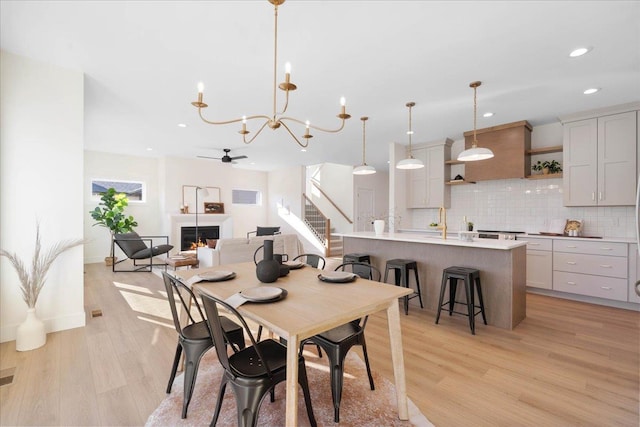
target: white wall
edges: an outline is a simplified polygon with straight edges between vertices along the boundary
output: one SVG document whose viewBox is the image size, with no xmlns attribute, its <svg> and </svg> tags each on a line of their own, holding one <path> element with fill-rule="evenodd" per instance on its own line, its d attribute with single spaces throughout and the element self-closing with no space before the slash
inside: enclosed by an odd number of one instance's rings
<svg viewBox="0 0 640 427">
<path fill-rule="evenodd" d="M 86 150 L 84 154 L 84 165 L 85 175 L 83 180 L 84 196 L 84 235 L 89 240 L 84 249 L 84 263 L 90 263 L 103 262 L 104 258 L 109 255 L 110 247 L 110 233 L 108 229 L 100 226 L 92 226 L 96 222 L 91 218 L 90 213 L 100 202 L 99 197 L 91 197 L 91 179 L 106 179 L 140 181 L 146 183 L 146 202 L 130 202 L 124 213 L 132 215 L 139 225 L 135 231 L 142 235 L 159 235 L 164 231 L 162 217 L 158 212 L 162 212 L 159 184 L 158 162 L 156 158 L 132 156 L 91 151 Z"/>
<path fill-rule="evenodd" d="M 84 184 L 86 197 L 84 206 L 85 224 L 85 234 L 92 239 L 85 251 L 85 263 L 103 262 L 104 257 L 108 255 L 110 234 L 107 229 L 97 226 L 92 226 L 93 222 L 89 213 L 100 201 L 90 197 L 90 182 L 92 178 L 109 178 L 119 180 L 132 180 L 145 182 L 147 191 L 146 203 L 131 202 L 124 212 L 133 216 L 139 225 L 135 230 L 142 235 L 171 235 L 169 215 L 179 215 L 183 197 L 183 186 L 220 187 L 220 201 L 224 204 L 225 214 L 232 215 L 233 237 L 243 237 L 258 225 L 267 225 L 267 173 L 237 169 L 225 164 L 211 160 L 179 158 L 175 157 L 161 158 L 140 157 L 91 151 L 86 151 Z M 258 190 L 263 194 L 263 204 L 259 206 L 232 205 L 232 189 Z M 204 223 L 203 205 L 205 201 L 218 201 L 216 192 L 212 191 L 207 198 L 198 200 L 200 216 L 200 221 Z M 175 246 L 174 252 L 178 250 L 179 242 L 174 242 L 172 238 L 169 243 Z M 195 206 L 191 206 L 191 212 L 195 212 Z"/>
<path fill-rule="evenodd" d="M 233 215 L 233 237 L 246 237 L 247 232 L 255 230 L 257 225 L 266 225 L 268 216 L 267 204 L 268 200 L 267 172 L 237 169 L 228 164 L 224 164 L 219 161 L 195 158 L 193 159 L 170 157 L 161 160 L 162 164 L 161 168 L 164 191 L 164 202 L 165 206 L 164 219 L 166 220 L 169 214 L 178 214 L 182 199 L 183 185 L 192 185 L 212 187 L 219 187 L 221 191 L 221 201 L 224 205 L 225 214 Z M 232 189 L 251 190 L 261 191 L 263 197 L 262 206 L 232 205 Z"/>
<path fill-rule="evenodd" d="M 306 175 L 308 179 L 313 178 L 319 182 L 320 187 L 336 205 L 340 208 L 347 218 L 344 217 L 323 194 L 319 192 L 317 188 L 308 183 L 306 187 L 306 194 L 320 210 L 325 216 L 331 219 L 331 229 L 337 233 L 354 231 L 354 223 L 349 223 L 349 221 L 354 221 L 353 166 L 328 163 L 319 165 L 307 166 Z"/>
<path fill-rule="evenodd" d="M 304 204 L 302 195 L 305 184 L 305 167 L 300 166 L 268 172 L 268 191 L 269 195 L 268 206 L 268 226 L 281 226 L 281 233 L 297 233 L 304 248 L 304 253 L 315 253 L 324 255 L 324 249 L 321 243 L 309 229 L 303 220 L 303 208 Z"/>
<path fill-rule="evenodd" d="M 36 220 L 40 221 L 41 239 L 44 250 L 62 239 L 81 238 L 83 234 L 83 160 L 83 74 L 78 71 L 68 70 L 1 51 L 0 59 L 0 247 L 15 253 L 29 265 L 34 247 Z M 60 256 L 52 266 L 36 306 L 37 312 L 49 332 L 79 327 L 85 325 L 82 253 L 82 248 L 76 247 Z M 24 320 L 27 307 L 21 296 L 18 277 L 6 258 L 0 258 L 0 342 L 15 340 L 16 326 Z"/>
</svg>

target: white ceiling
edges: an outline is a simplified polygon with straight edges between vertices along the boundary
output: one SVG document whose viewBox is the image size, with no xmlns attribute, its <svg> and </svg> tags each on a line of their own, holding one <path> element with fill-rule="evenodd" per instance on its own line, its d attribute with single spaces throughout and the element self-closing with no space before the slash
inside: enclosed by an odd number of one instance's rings
<svg viewBox="0 0 640 427">
<path fill-rule="evenodd" d="M 206 116 L 214 120 L 228 120 L 242 115 L 271 114 L 273 69 L 273 6 L 266 1 L 0 1 L 0 42 L 3 50 L 85 72 L 85 149 L 149 156 L 220 157 L 222 148 L 232 148 L 232 155 L 248 155 L 235 166 L 267 171 L 293 164 L 338 163 L 361 164 L 363 123 L 358 118 L 367 115 L 367 162 L 379 169 L 387 169 L 388 142 L 407 144 L 408 100 L 417 102 L 413 110 L 414 144 L 445 138 L 458 139 L 473 126 L 473 91 L 468 84 L 476 79 L 484 82 L 478 90 L 478 129 L 526 119 L 534 126 L 554 122 L 561 115 L 640 100 L 640 1 L 313 1 L 289 0 L 279 8 L 278 82 L 283 81 L 283 63 L 292 62 L 292 81 L 299 89 L 291 94 L 288 115 L 328 128 L 338 125 L 339 96 L 347 97 L 347 110 L 352 116 L 340 134 L 316 133 L 304 154 L 283 129 L 273 131 L 267 128 L 251 145 L 244 145 L 238 132 L 240 125 L 212 126 L 201 122 L 193 105 L 198 80 L 205 83 Z M 583 45 L 594 49 L 582 58 L 568 58 L 569 51 Z M 582 92 L 589 87 L 601 88 L 601 92 L 586 97 Z M 496 113 L 490 118 L 480 117 L 486 110 Z"/>
</svg>

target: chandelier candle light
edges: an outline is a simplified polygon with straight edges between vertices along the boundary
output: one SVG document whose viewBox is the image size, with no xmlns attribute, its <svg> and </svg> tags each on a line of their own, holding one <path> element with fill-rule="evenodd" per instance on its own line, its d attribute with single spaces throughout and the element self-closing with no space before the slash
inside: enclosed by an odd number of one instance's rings
<svg viewBox="0 0 640 427">
<path fill-rule="evenodd" d="M 377 172 L 373 166 L 367 165 L 365 158 L 366 145 L 365 138 L 365 125 L 368 118 L 367 116 L 361 118 L 363 129 L 363 144 L 362 161 L 362 165 L 357 166 L 353 170 L 353 175 L 365 175 L 374 174 Z"/>
<path fill-rule="evenodd" d="M 458 161 L 472 161 L 485 160 L 494 157 L 494 153 L 490 149 L 486 148 L 481 148 L 477 147 L 476 129 L 477 125 L 477 98 L 476 94 L 477 88 L 481 85 L 480 81 L 471 82 L 469 86 L 473 88 L 474 92 L 474 118 L 473 135 L 472 148 L 462 151 L 457 158 Z"/>
<path fill-rule="evenodd" d="M 198 85 L 198 96 L 197 101 L 190 103 L 197 108 L 200 118 L 206 123 L 214 125 L 222 125 L 241 122 L 241 130 L 237 131 L 242 135 L 244 144 L 252 143 L 267 125 L 274 130 L 283 126 L 299 146 L 306 148 L 308 145 L 309 139 L 313 137 L 309 129 L 319 130 L 323 132 L 334 133 L 340 132 L 344 127 L 345 121 L 351 117 L 346 111 L 346 102 L 344 97 L 340 97 L 340 112 L 337 116 L 341 121 L 340 126 L 336 129 L 326 129 L 310 124 L 309 120 L 303 121 L 293 117 L 283 116 L 287 110 L 289 99 L 289 92 L 297 89 L 297 86 L 291 82 L 291 65 L 287 62 L 285 65 L 285 81 L 277 85 L 276 81 L 277 67 L 277 51 L 278 45 L 277 41 L 278 23 L 278 6 L 283 4 L 286 0 L 268 0 L 274 7 L 274 39 L 273 94 L 273 109 L 271 115 L 256 115 L 246 116 L 226 121 L 213 121 L 204 119 L 202 109 L 209 107 L 203 100 L 204 85 L 200 82 Z M 297 138 L 289 126 L 292 122 L 305 126 L 305 133 L 302 135 L 303 143 Z M 276 108 L 277 103 L 276 86 L 285 92 L 285 101 L 282 111 L 278 112 Z M 256 132 L 251 138 L 247 139 L 247 135 L 251 132 L 247 129 L 247 123 L 252 120 L 256 120 L 263 121 Z"/>
<path fill-rule="evenodd" d="M 407 133 L 409 136 L 409 157 L 398 162 L 395 168 L 402 169 L 417 169 L 425 167 L 423 163 L 420 159 L 415 159 L 412 154 L 412 137 L 413 133 L 412 128 L 412 114 L 411 116 L 412 109 L 415 105 L 415 102 L 409 102 L 405 105 L 409 108 L 409 129 Z"/>
</svg>

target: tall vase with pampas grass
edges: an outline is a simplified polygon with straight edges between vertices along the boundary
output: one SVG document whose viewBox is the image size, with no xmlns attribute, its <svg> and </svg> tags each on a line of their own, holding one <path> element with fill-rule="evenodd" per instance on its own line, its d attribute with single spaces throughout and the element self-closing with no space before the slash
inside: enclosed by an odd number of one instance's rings
<svg viewBox="0 0 640 427">
<path fill-rule="evenodd" d="M 45 283 L 48 270 L 57 257 L 67 250 L 85 243 L 84 239 L 69 239 L 58 242 L 45 251 L 41 251 L 40 232 L 39 222 L 36 226 L 36 233 L 35 248 L 30 270 L 16 254 L 0 248 L 0 257 L 6 257 L 16 270 L 20 283 L 23 299 L 28 307 L 26 320 L 18 326 L 16 336 L 16 350 L 25 351 L 38 348 L 46 344 L 46 334 L 43 322 L 37 317 L 36 308 L 38 297 Z"/>
</svg>

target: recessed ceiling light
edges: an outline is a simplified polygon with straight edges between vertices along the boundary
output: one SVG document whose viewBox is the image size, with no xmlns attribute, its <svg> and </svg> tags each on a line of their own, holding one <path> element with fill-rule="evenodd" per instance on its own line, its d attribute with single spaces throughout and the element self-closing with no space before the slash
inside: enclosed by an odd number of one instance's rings
<svg viewBox="0 0 640 427">
<path fill-rule="evenodd" d="M 306 152 L 307 151 L 306 148 L 302 148 L 301 151 L 302 152 Z"/>
<path fill-rule="evenodd" d="M 183 123 L 179 123 L 177 126 L 182 128 L 186 128 L 187 126 L 187 125 Z"/>
<path fill-rule="evenodd" d="M 583 55 L 587 53 L 591 50 L 590 48 L 582 47 L 580 48 L 578 48 L 570 52 L 569 56 L 572 57 L 578 57 Z"/>
<path fill-rule="evenodd" d="M 586 95 L 588 95 L 593 94 L 599 91 L 601 89 L 597 88 L 590 88 L 582 92 Z"/>
<path fill-rule="evenodd" d="M 149 151 L 153 151 L 153 148 L 149 147 L 145 150 Z"/>
<path fill-rule="evenodd" d="M 483 117 L 487 118 L 490 117 L 491 117 L 495 114 L 491 112 L 487 112 L 483 114 Z"/>
</svg>

